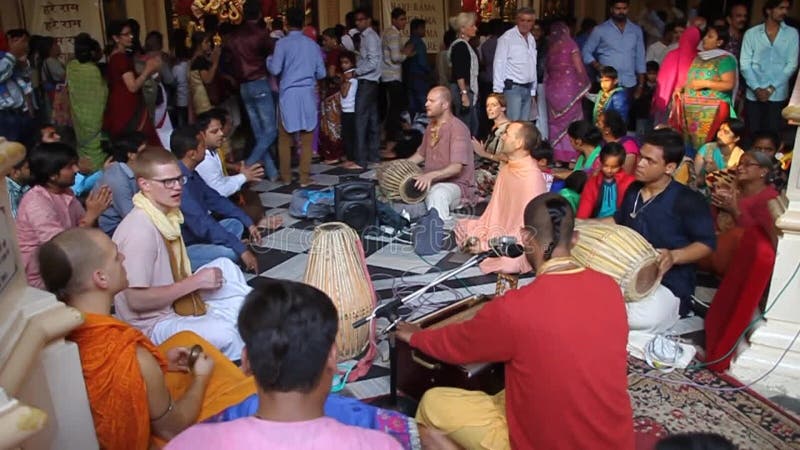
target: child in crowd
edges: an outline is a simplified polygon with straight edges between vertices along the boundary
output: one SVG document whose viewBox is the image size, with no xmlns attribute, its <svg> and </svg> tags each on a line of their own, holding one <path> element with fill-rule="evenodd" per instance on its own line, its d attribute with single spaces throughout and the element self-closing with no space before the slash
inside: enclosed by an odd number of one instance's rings
<svg viewBox="0 0 800 450">
<path fill-rule="evenodd" d="M 640 153 L 639 144 L 635 138 L 627 135 L 627 125 L 626 120 L 616 111 L 612 110 L 608 110 L 598 116 L 598 121 L 599 127 L 603 135 L 603 138 L 606 143 L 617 142 L 621 144 L 626 152 L 626 157 L 624 161 L 623 168 L 627 173 L 633 174 L 637 164 Z"/>
<path fill-rule="evenodd" d="M 635 128 L 637 136 L 643 136 L 652 130 L 654 125 L 652 116 L 650 110 L 653 94 L 655 90 L 659 67 L 659 63 L 655 61 L 648 61 L 646 64 L 646 81 L 641 96 L 633 101 L 633 109 L 632 113 L 635 120 Z"/>
<path fill-rule="evenodd" d="M 579 205 L 577 209 L 576 218 L 582 219 L 612 217 L 621 204 L 626 191 L 636 177 L 621 170 L 627 153 L 624 148 L 619 142 L 611 142 L 604 145 L 600 153 L 601 170 L 589 179 L 580 197 Z"/>
<path fill-rule="evenodd" d="M 546 186 L 548 192 L 551 190 L 554 178 L 553 171 L 549 166 L 553 160 L 554 154 L 553 149 L 548 141 L 542 141 L 542 143 L 531 151 L 531 156 L 536 162 L 545 180 Z"/>
<path fill-rule="evenodd" d="M 564 188 L 559 191 L 560 195 L 567 199 L 575 212 L 577 210 L 580 200 L 581 194 L 588 179 L 588 174 L 584 171 L 573 171 L 564 181 Z"/>
<path fill-rule="evenodd" d="M 618 86 L 618 72 L 614 67 L 606 66 L 600 70 L 600 84 L 601 90 L 597 96 L 593 112 L 593 122 L 597 125 L 599 113 L 609 110 L 614 110 L 620 113 L 621 116 L 627 120 L 629 111 L 629 103 L 627 94 L 624 88 Z"/>
<path fill-rule="evenodd" d="M 355 130 L 355 100 L 358 87 L 358 81 L 355 75 L 355 56 L 352 52 L 344 51 L 339 56 L 340 71 L 343 75 L 343 80 L 341 88 L 341 111 L 342 141 L 344 144 L 346 157 L 349 164 L 355 164 L 354 145 L 356 139 Z"/>
</svg>

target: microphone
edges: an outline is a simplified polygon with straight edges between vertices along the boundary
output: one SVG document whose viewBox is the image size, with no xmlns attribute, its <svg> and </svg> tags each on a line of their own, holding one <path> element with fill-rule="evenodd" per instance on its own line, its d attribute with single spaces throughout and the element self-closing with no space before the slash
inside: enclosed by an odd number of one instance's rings
<svg viewBox="0 0 800 450">
<path fill-rule="evenodd" d="M 525 250 L 523 246 L 517 243 L 517 239 L 512 236 L 504 236 L 492 238 L 488 242 L 490 250 L 480 255 L 486 257 L 504 257 L 515 258 L 525 254 Z"/>
</svg>

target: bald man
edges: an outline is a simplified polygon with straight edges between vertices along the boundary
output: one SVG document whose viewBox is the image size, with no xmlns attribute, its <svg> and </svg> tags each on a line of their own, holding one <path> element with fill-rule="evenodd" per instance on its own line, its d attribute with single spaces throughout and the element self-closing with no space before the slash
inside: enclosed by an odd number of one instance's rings
<svg viewBox="0 0 800 450">
<path fill-rule="evenodd" d="M 408 160 L 416 164 L 424 163 L 423 174 L 417 177 L 415 185 L 419 190 L 427 191 L 426 204 L 428 210 L 435 209 L 443 220 L 447 221 L 451 219 L 450 211 L 462 205 L 474 205 L 476 189 L 474 174 L 474 163 L 470 132 L 466 125 L 454 116 L 451 111 L 451 96 L 448 89 L 439 85 L 429 91 L 425 104 L 427 115 L 430 120 L 419 149 Z"/>
</svg>

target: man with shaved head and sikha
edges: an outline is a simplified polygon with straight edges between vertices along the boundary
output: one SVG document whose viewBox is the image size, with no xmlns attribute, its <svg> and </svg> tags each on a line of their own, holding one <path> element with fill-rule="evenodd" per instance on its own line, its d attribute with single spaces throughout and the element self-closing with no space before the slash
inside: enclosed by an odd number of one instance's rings
<svg viewBox="0 0 800 450">
<path fill-rule="evenodd" d="M 451 113 L 451 95 L 448 89 L 439 85 L 430 90 L 427 96 L 425 107 L 430 123 L 426 129 L 420 147 L 408 160 L 416 164 L 426 163 L 422 173 L 416 179 L 415 187 L 428 193 L 425 202 L 428 210 L 435 209 L 443 220 L 451 219 L 450 211 L 464 204 L 474 204 L 476 188 L 474 176 L 474 162 L 470 132 L 466 125 Z"/>
</svg>

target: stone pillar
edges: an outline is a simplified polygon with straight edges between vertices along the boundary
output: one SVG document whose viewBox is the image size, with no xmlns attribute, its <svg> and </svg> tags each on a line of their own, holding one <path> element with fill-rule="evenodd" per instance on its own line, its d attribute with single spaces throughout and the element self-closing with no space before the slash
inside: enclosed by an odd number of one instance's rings
<svg viewBox="0 0 800 450">
<path fill-rule="evenodd" d="M 797 271 L 800 260 L 800 161 L 792 165 L 787 190 L 788 208 L 776 223 L 782 234 L 778 242 L 777 255 L 769 292 L 767 306 L 775 304 L 766 315 L 766 320 L 750 335 L 750 346 L 738 355 L 731 367 L 732 374 L 744 383 L 751 382 L 762 376 L 773 367 L 786 349 L 791 345 L 793 340 L 800 330 L 800 276 Z M 778 367 L 758 385 L 794 397 L 800 397 L 800 338 L 794 343 Z M 791 123 L 800 122 L 800 81 L 795 86 L 789 105 L 782 113 Z M 800 133 L 798 133 L 794 148 L 800 151 Z"/>
</svg>

